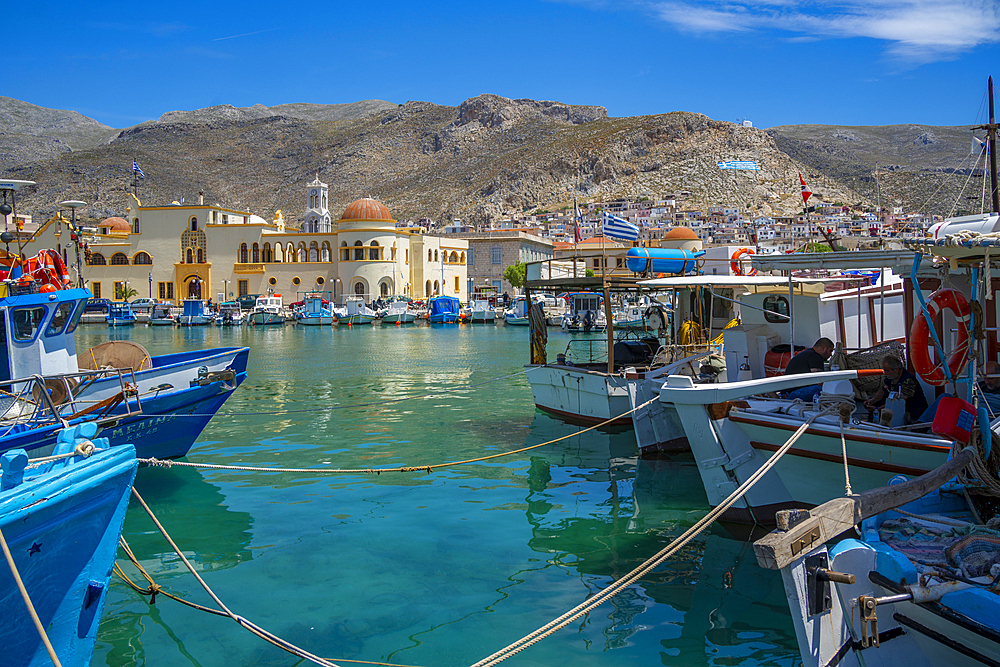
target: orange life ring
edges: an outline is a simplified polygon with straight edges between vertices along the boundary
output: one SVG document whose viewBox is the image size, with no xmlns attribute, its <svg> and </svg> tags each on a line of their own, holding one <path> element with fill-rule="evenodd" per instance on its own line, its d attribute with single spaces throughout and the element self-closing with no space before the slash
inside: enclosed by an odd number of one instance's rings
<svg viewBox="0 0 1000 667">
<path fill-rule="evenodd" d="M 48 249 L 40 251 L 36 256 L 27 259 L 24 263 L 24 271 L 25 275 L 37 280 L 43 285 L 51 285 L 58 289 L 68 288 L 70 283 L 69 273 L 61 257 L 55 250 Z"/>
<path fill-rule="evenodd" d="M 947 309 L 953 313 L 958 323 L 958 339 L 956 348 L 947 359 L 947 363 L 951 378 L 957 377 L 967 363 L 970 350 L 970 335 L 968 329 L 970 314 L 969 303 L 960 291 L 950 288 L 942 288 L 934 292 L 927 300 L 927 310 L 933 320 L 941 310 Z M 941 386 L 948 382 L 941 363 L 935 364 L 932 360 L 928 349 L 931 324 L 927 320 L 922 309 L 917 313 L 911 326 L 909 334 L 908 351 L 912 365 L 919 376 L 930 385 Z"/>
<path fill-rule="evenodd" d="M 754 255 L 755 253 L 754 249 L 746 247 L 742 247 L 732 254 L 731 268 L 734 274 L 738 276 L 746 275 L 749 276 L 753 276 L 757 274 L 757 270 L 752 268 L 745 274 L 743 273 L 741 265 L 740 258 L 745 255 Z"/>
</svg>

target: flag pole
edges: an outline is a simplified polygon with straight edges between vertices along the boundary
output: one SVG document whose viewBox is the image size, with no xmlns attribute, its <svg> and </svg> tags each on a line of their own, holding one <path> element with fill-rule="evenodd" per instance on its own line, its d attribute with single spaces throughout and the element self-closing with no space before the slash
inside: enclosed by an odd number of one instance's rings
<svg viewBox="0 0 1000 667">
<path fill-rule="evenodd" d="M 574 245 L 573 268 L 573 278 L 577 277 L 578 242 L 580 237 L 580 231 L 579 227 L 580 221 L 580 213 L 577 202 L 576 196 L 574 194 Z"/>
</svg>

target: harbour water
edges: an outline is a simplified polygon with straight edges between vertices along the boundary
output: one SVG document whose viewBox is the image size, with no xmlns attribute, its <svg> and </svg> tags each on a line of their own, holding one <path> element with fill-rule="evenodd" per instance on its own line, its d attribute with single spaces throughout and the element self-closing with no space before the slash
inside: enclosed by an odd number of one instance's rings
<svg viewBox="0 0 1000 667">
<path fill-rule="evenodd" d="M 371 474 L 231 472 L 177 467 L 140 469 L 135 487 L 221 600 L 235 613 L 313 653 L 329 659 L 435 667 L 470 665 L 521 638 L 594 595 L 659 551 L 709 510 L 693 460 L 685 454 L 639 461 L 633 434 L 592 432 L 524 453 L 427 472 Z M 527 353 L 527 328 L 496 326 L 156 328 L 139 326 L 124 330 L 86 324 L 76 335 L 79 350 L 113 337 L 135 340 L 154 354 L 221 345 L 251 346 L 249 378 L 224 406 L 185 459 L 192 462 L 283 468 L 377 468 L 462 461 L 544 442 L 580 430 L 535 411 L 523 366 Z M 750 541 L 715 526 L 650 575 L 564 629 L 506 661 L 509 665 L 794 665 L 800 663 L 779 574 L 757 568 Z M 307 664 L 248 633 L 228 618 L 210 615 L 161 596 L 152 604 L 114 577 L 93 665 L 216 666 Z M 123 534 L 143 566 L 163 589 L 192 602 L 215 606 L 133 500 Z M 554 331 L 549 333 L 549 355 L 561 351 L 570 337 Z M 142 581 L 134 567 L 120 559 L 132 579 Z"/>
</svg>

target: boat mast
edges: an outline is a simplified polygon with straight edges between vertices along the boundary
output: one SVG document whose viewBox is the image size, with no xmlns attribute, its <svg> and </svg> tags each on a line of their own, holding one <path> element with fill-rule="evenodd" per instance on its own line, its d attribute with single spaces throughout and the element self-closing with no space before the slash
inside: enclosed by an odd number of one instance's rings
<svg viewBox="0 0 1000 667">
<path fill-rule="evenodd" d="M 995 119 L 994 108 L 993 80 L 991 75 L 988 80 L 989 116 L 989 124 L 978 126 L 973 129 L 986 129 L 988 132 L 988 150 L 990 161 L 991 197 L 992 209 L 990 211 L 995 213 L 1000 212 L 1000 189 L 998 189 L 997 164 L 996 153 L 996 138 L 998 126 Z"/>
</svg>

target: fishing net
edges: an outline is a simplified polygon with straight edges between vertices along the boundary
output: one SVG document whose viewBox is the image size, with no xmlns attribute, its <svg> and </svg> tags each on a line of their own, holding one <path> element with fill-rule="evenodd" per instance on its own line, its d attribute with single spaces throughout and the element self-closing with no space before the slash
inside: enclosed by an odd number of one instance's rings
<svg viewBox="0 0 1000 667">
<path fill-rule="evenodd" d="M 844 350 L 839 344 L 834 355 L 831 359 L 831 364 L 837 365 L 843 370 L 881 369 L 883 359 L 888 356 L 895 356 L 905 364 L 905 345 L 899 341 L 889 341 L 848 354 Z M 852 380 L 855 387 L 866 395 L 871 396 L 879 389 L 883 381 L 881 376 L 867 376 Z"/>
<path fill-rule="evenodd" d="M 1000 564 L 1000 537 L 985 535 L 972 535 L 962 539 L 949 547 L 945 551 L 948 563 L 957 569 L 961 570 L 966 577 L 990 576 L 992 565 Z"/>
</svg>

